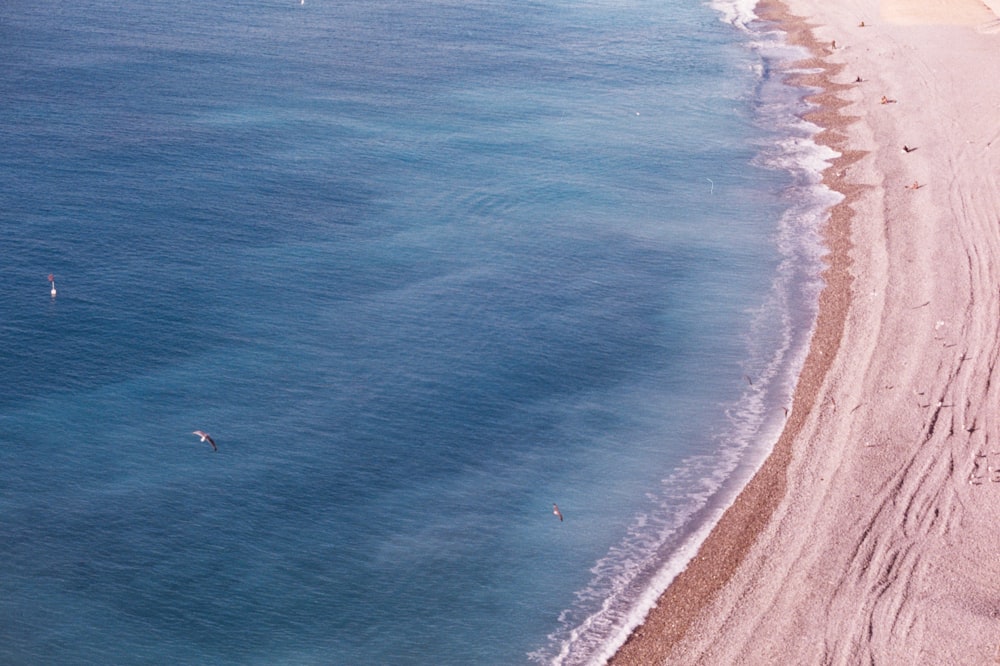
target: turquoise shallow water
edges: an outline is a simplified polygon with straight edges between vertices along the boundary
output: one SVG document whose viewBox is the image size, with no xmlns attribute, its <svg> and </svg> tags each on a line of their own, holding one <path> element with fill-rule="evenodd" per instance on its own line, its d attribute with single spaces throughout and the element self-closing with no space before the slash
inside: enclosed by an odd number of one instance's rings
<svg viewBox="0 0 1000 666">
<path fill-rule="evenodd" d="M 0 275 L 0 660 L 5 663 L 430 664 L 587 663 L 609 649 L 765 449 L 777 426 L 812 317 L 819 252 L 813 231 L 824 204 L 813 182 L 817 153 L 794 114 L 802 102 L 772 74 L 777 36 L 741 22 L 747 11 L 675 2 L 386 3 L 368 0 L 209 4 L 185 1 L 124 6 L 95 0 L 72 3 L 13 1 L 0 22 Z M 218 453 L 189 433 L 198 427 L 214 434 Z M 49 297 L 48 273 L 55 273 L 58 297 Z"/>
</svg>

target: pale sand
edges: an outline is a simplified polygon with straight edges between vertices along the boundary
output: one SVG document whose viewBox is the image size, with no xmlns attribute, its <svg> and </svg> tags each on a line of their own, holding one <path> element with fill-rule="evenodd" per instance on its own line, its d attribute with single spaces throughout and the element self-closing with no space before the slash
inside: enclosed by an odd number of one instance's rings
<svg viewBox="0 0 1000 666">
<path fill-rule="evenodd" d="M 1000 664 L 1000 377 L 992 374 L 1000 359 L 1000 37 L 996 15 L 974 0 L 787 0 L 786 26 L 823 58 L 826 93 L 814 121 L 831 130 L 822 137 L 845 155 L 826 172 L 827 182 L 848 197 L 834 212 L 827 235 L 832 265 L 810 354 L 800 380 L 788 426 L 770 458 L 612 664 Z M 777 19 L 780 6 L 758 10 Z"/>
</svg>

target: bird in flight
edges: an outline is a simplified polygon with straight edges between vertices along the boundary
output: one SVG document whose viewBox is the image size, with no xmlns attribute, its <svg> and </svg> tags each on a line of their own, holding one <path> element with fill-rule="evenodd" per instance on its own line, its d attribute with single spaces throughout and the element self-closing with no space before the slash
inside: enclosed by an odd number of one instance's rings
<svg viewBox="0 0 1000 666">
<path fill-rule="evenodd" d="M 214 451 L 218 451 L 216 444 L 210 435 L 201 430 L 197 430 L 192 433 L 200 437 L 200 442 L 208 442 L 212 447 Z"/>
<path fill-rule="evenodd" d="M 553 503 L 553 514 L 558 517 L 561 522 L 563 521 L 563 516 L 557 504 Z"/>
</svg>

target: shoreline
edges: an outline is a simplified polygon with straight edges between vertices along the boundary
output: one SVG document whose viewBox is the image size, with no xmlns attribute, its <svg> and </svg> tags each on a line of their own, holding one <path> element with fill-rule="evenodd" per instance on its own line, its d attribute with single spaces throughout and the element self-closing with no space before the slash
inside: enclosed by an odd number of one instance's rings
<svg viewBox="0 0 1000 666">
<path fill-rule="evenodd" d="M 822 128 L 814 140 L 840 153 L 823 173 L 823 183 L 845 197 L 833 207 L 822 234 L 828 251 L 816 322 L 787 423 L 774 449 L 699 549 L 609 663 L 618 666 L 670 663 L 979 663 L 1000 657 L 994 624 L 1000 612 L 1000 538 L 991 527 L 1000 517 L 1000 454 L 990 408 L 1000 397 L 991 376 L 1000 354 L 1000 305 L 996 296 L 1000 275 L 1000 187 L 994 182 L 1000 162 L 1000 13 L 975 0 L 957 0 L 946 7 L 931 0 L 850 0 L 835 7 L 812 0 L 763 0 L 754 11 L 813 55 L 788 67 L 816 71 L 786 75 L 788 83 L 818 88 L 806 119 Z"/>
<path fill-rule="evenodd" d="M 793 442 L 802 430 L 805 416 L 815 405 L 825 377 L 838 350 L 851 295 L 850 255 L 852 207 L 859 190 L 830 175 L 859 160 L 862 154 L 846 149 L 843 125 L 849 121 L 839 114 L 845 105 L 836 95 L 847 86 L 831 81 L 843 68 L 822 60 L 823 49 L 804 20 L 792 16 L 780 0 L 762 0 L 754 10 L 759 19 L 777 25 L 786 35 L 787 43 L 805 47 L 812 56 L 788 64 L 788 68 L 820 69 L 816 74 L 784 74 L 787 85 L 819 88 L 819 92 L 804 98 L 817 107 L 802 117 L 822 128 L 813 139 L 840 154 L 831 160 L 821 182 L 844 197 L 831 208 L 821 235 L 827 251 L 821 276 L 824 281 L 809 349 L 794 390 L 788 420 L 770 454 L 717 523 L 684 570 L 671 582 L 643 622 L 633 631 L 608 664 L 612 666 L 639 666 L 664 662 L 707 604 L 730 579 L 783 495 Z"/>
</svg>

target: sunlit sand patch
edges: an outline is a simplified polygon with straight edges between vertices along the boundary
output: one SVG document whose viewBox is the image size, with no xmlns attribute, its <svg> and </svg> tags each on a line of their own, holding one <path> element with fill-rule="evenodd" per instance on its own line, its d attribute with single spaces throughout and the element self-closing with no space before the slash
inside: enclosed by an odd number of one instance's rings
<svg viewBox="0 0 1000 666">
<path fill-rule="evenodd" d="M 1000 2 L 993 12 L 982 0 L 880 0 L 880 12 L 883 20 L 900 25 L 960 25 L 981 26 L 995 23 L 1000 15 L 994 11 L 1000 12 Z"/>
</svg>

